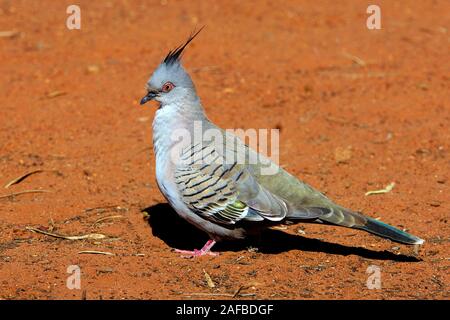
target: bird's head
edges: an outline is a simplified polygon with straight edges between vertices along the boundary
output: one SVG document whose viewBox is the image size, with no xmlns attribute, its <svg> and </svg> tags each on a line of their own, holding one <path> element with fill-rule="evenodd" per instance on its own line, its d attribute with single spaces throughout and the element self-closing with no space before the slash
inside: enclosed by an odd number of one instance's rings
<svg viewBox="0 0 450 320">
<path fill-rule="evenodd" d="M 186 47 L 198 34 L 203 28 L 192 34 L 185 43 L 171 51 L 169 53 L 153 73 L 146 85 L 147 93 L 141 100 L 140 103 L 142 105 L 151 100 L 159 101 L 162 106 L 188 100 L 197 98 L 195 87 L 191 78 L 181 64 L 181 55 Z"/>
</svg>

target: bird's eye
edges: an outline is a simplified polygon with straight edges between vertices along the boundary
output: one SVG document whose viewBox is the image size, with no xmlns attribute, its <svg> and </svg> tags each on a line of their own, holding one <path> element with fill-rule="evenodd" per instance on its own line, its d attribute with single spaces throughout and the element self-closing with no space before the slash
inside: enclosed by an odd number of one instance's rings
<svg viewBox="0 0 450 320">
<path fill-rule="evenodd" d="M 169 82 L 166 82 L 162 87 L 162 92 L 165 92 L 166 93 L 171 91 L 174 87 L 173 83 Z"/>
</svg>

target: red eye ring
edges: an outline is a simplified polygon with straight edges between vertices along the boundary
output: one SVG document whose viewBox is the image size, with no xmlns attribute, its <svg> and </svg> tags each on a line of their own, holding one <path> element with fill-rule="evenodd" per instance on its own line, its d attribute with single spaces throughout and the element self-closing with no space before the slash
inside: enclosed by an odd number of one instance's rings
<svg viewBox="0 0 450 320">
<path fill-rule="evenodd" d="M 173 83 L 169 82 L 166 82 L 162 87 L 161 91 L 165 93 L 169 92 L 175 87 Z"/>
</svg>

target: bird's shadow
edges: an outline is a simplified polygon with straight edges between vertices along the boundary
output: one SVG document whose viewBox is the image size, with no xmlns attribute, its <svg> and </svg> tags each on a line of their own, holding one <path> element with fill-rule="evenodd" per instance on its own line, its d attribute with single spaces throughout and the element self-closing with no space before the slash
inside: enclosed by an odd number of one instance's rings
<svg viewBox="0 0 450 320">
<path fill-rule="evenodd" d="M 245 250 L 250 246 L 257 247 L 259 252 L 269 254 L 275 254 L 291 250 L 300 250 L 305 251 L 320 252 L 345 256 L 350 255 L 357 255 L 366 259 L 383 260 L 390 260 L 400 262 L 417 262 L 421 260 L 413 256 L 401 255 L 397 255 L 388 251 L 375 251 L 360 247 L 353 247 L 304 237 L 297 235 L 292 235 L 281 231 L 270 229 L 266 229 L 258 240 L 254 239 L 239 241 L 229 241 L 218 243 L 214 248 L 216 252 L 227 251 L 238 251 Z M 149 215 L 148 222 L 151 228 L 153 235 L 159 238 L 172 248 L 191 250 L 201 248 L 209 238 L 205 233 L 199 230 L 178 216 L 174 210 L 166 203 L 160 203 L 142 210 Z"/>
</svg>

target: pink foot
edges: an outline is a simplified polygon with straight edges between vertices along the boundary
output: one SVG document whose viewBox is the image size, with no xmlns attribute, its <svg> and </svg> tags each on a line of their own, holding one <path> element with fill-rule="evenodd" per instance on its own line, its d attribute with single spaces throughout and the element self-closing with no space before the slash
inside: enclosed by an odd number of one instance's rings
<svg viewBox="0 0 450 320">
<path fill-rule="evenodd" d="M 212 252 L 210 250 L 214 245 L 217 242 L 213 240 L 208 240 L 201 250 L 199 250 L 195 249 L 194 251 L 184 250 L 175 249 L 175 252 L 181 253 L 183 258 L 191 258 L 203 256 L 208 255 L 214 256 L 218 256 L 220 254 Z"/>
</svg>

